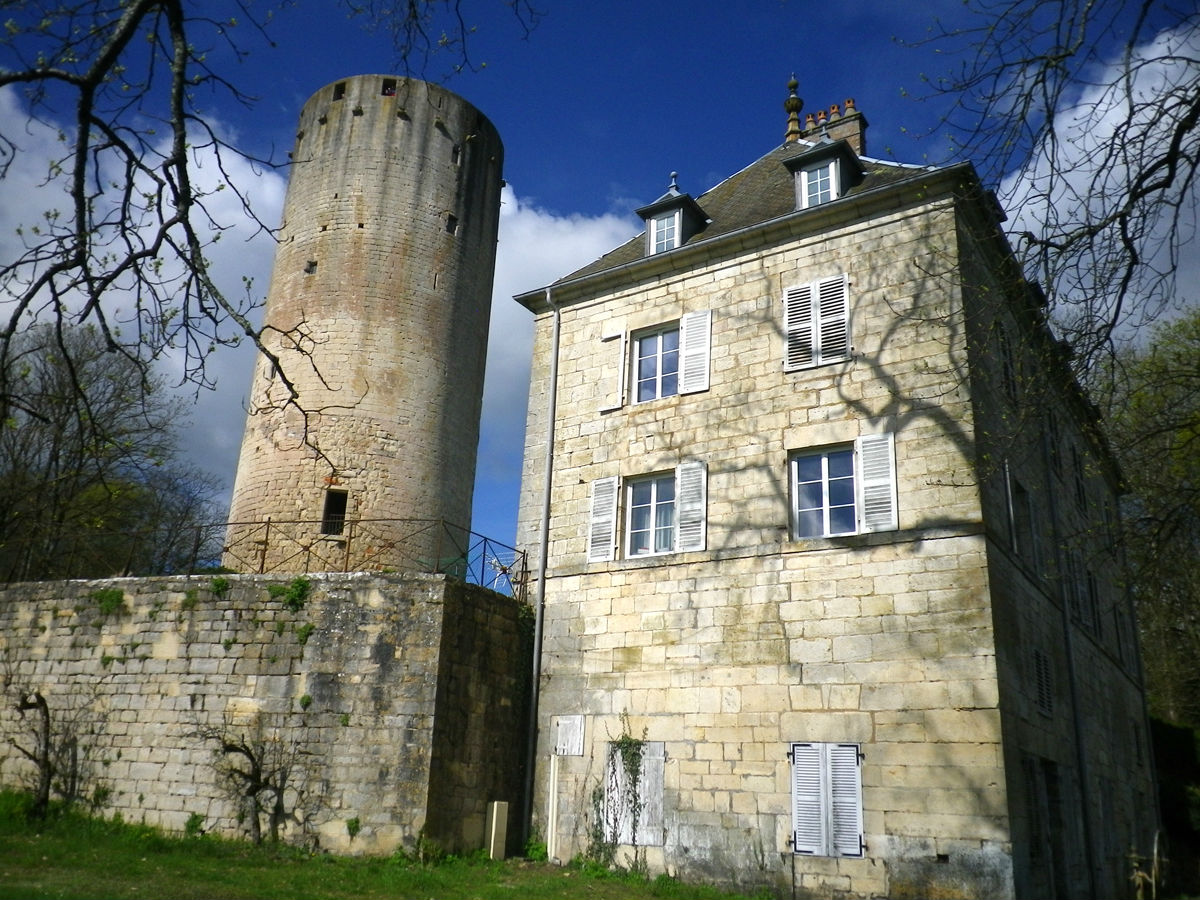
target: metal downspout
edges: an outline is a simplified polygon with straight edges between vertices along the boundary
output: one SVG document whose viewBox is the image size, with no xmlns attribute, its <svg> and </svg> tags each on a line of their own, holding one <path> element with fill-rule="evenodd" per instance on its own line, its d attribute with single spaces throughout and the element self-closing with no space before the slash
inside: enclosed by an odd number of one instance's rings
<svg viewBox="0 0 1200 900">
<path fill-rule="evenodd" d="M 536 577 L 535 614 L 532 659 L 532 675 L 528 723 L 525 792 L 524 839 L 528 841 L 532 826 L 534 775 L 538 730 L 538 709 L 544 608 L 546 592 L 545 582 L 548 565 L 548 541 L 551 495 L 553 450 L 555 434 L 557 386 L 561 319 L 561 313 L 551 296 L 551 291 L 548 286 L 545 290 L 546 303 L 553 309 L 552 342 L 550 356 L 549 392 L 547 409 L 543 491 L 541 517 L 539 528 L 539 546 Z"/>
</svg>

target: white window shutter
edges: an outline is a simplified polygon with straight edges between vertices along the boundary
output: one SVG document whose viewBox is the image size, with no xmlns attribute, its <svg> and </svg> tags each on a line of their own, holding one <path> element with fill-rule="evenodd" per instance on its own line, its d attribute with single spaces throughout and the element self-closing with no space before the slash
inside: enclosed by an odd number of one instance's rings
<svg viewBox="0 0 1200 900">
<path fill-rule="evenodd" d="M 665 743 L 660 741 L 644 741 L 642 748 L 640 779 L 640 793 L 641 807 L 637 827 L 637 843 L 641 846 L 658 846 L 663 844 L 662 826 L 663 822 L 663 801 L 665 766 Z"/>
<path fill-rule="evenodd" d="M 709 389 L 711 311 L 703 311 L 684 315 L 680 320 L 679 332 L 680 350 L 679 393 L 683 394 L 704 391 Z"/>
<path fill-rule="evenodd" d="M 690 460 L 680 464 L 676 471 L 676 519 L 677 535 L 676 548 L 679 552 L 702 550 L 706 549 L 706 470 L 703 461 Z"/>
<path fill-rule="evenodd" d="M 854 744 L 836 744 L 828 747 L 829 757 L 829 778 L 831 797 L 833 855 L 858 857 L 862 855 L 863 845 L 863 834 L 859 748 Z"/>
<path fill-rule="evenodd" d="M 848 278 L 844 274 L 817 282 L 818 350 L 817 361 L 826 362 L 846 357 L 849 353 L 849 319 Z"/>
<path fill-rule="evenodd" d="M 622 332 L 603 336 L 601 340 L 611 348 L 605 352 L 617 354 L 614 361 L 615 367 L 612 373 L 601 379 L 602 394 L 600 412 L 606 412 L 621 408 L 624 404 L 627 379 L 627 335 Z"/>
<path fill-rule="evenodd" d="M 618 477 L 613 476 L 594 480 L 592 484 L 591 508 L 589 522 L 588 549 L 588 562 L 607 561 L 614 559 L 616 518 L 618 489 Z"/>
<path fill-rule="evenodd" d="M 794 743 L 792 747 L 792 794 L 793 852 L 800 854 L 823 855 L 826 847 L 826 818 L 824 814 L 822 766 L 823 749 L 820 745 L 805 743 Z"/>
<path fill-rule="evenodd" d="M 897 493 L 894 454 L 894 434 L 887 434 L 862 436 L 856 441 L 859 460 L 859 505 L 860 531 L 873 532 L 894 530 L 898 529 Z"/>
<path fill-rule="evenodd" d="M 813 365 L 816 361 L 814 352 L 815 348 L 812 293 L 812 284 L 805 284 L 786 289 L 784 295 L 785 337 L 786 345 L 785 370 L 793 370 Z"/>
</svg>

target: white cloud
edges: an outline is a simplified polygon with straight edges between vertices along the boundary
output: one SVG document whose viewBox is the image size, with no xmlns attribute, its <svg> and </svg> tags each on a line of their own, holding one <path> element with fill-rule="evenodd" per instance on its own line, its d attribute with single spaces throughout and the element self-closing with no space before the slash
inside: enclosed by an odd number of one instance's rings
<svg viewBox="0 0 1200 900">
<path fill-rule="evenodd" d="M 636 233 L 641 226 L 637 218 L 608 214 L 598 216 L 558 215 L 519 199 L 511 185 L 502 192 L 499 241 L 493 294 L 473 526 L 473 530 L 509 544 L 512 540 L 524 442 L 525 416 L 529 392 L 533 326 L 533 315 L 511 298 L 515 295 L 536 290 L 601 256 Z"/>
</svg>

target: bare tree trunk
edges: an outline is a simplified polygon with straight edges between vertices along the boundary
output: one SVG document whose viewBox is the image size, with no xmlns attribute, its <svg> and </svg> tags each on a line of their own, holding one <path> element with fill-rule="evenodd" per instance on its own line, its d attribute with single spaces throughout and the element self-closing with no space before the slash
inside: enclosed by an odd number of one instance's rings
<svg viewBox="0 0 1200 900">
<path fill-rule="evenodd" d="M 48 811 L 51 783 L 53 771 L 50 750 L 50 716 L 47 702 L 38 691 L 22 697 L 17 709 L 22 713 L 29 710 L 37 710 L 39 716 L 36 745 L 33 753 L 16 747 L 35 764 L 38 770 L 38 782 L 32 807 L 30 813 L 31 818 L 44 819 Z"/>
</svg>

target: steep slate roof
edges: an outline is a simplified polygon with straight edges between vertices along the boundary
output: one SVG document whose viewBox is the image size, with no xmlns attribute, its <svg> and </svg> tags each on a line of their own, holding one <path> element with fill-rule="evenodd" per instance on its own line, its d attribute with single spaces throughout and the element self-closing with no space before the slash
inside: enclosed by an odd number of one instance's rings
<svg viewBox="0 0 1200 900">
<path fill-rule="evenodd" d="M 707 227 L 691 237 L 683 246 L 716 237 L 797 212 L 794 178 L 784 162 L 811 152 L 820 145 L 802 141 L 778 147 L 695 199 L 710 221 Z M 907 166 L 859 157 L 865 173 L 862 180 L 844 194 L 848 197 L 935 170 L 935 167 Z M 591 263 L 554 282 L 560 284 L 645 258 L 645 231 Z"/>
</svg>

